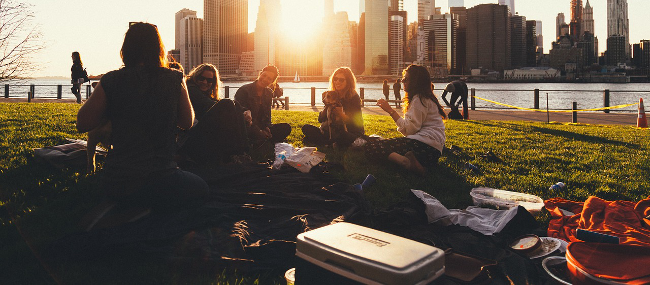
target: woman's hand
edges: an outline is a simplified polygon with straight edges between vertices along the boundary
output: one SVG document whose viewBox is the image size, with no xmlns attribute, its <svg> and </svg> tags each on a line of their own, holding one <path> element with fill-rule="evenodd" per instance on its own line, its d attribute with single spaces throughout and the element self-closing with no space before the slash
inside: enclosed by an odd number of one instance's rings
<svg viewBox="0 0 650 285">
<path fill-rule="evenodd" d="M 390 114 L 395 111 L 390 107 L 390 106 L 388 102 L 384 99 L 379 99 L 376 104 L 378 106 L 384 110 L 386 112 Z"/>
<path fill-rule="evenodd" d="M 250 109 L 243 112 L 243 114 L 244 118 L 247 125 L 247 126 L 251 126 L 252 124 L 252 118 Z"/>
</svg>

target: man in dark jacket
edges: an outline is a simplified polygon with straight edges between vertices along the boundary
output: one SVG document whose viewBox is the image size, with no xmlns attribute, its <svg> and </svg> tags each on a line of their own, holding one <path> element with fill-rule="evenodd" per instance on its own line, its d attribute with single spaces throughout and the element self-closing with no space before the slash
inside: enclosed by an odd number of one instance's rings
<svg viewBox="0 0 650 285">
<path fill-rule="evenodd" d="M 462 115 L 463 119 L 469 119 L 468 108 L 468 101 L 467 103 L 468 95 L 468 89 L 466 83 L 462 80 L 457 80 L 450 83 L 446 86 L 444 91 L 442 97 L 447 106 L 451 108 L 451 113 L 459 113 L 458 107 L 462 102 L 463 106 L 463 110 Z M 447 101 L 446 96 L 448 92 L 452 93 L 450 100 L 451 101 Z"/>
<path fill-rule="evenodd" d="M 255 144 L 259 144 L 266 141 L 279 142 L 284 141 L 291 131 L 291 127 L 288 123 L 271 124 L 271 115 L 273 92 L 268 86 L 275 83 L 279 74 L 275 66 L 269 65 L 264 68 L 254 82 L 241 86 L 237 91 L 235 95 L 235 101 L 245 110 L 249 112 L 252 119 L 252 123 L 248 129 L 249 139 Z"/>
</svg>

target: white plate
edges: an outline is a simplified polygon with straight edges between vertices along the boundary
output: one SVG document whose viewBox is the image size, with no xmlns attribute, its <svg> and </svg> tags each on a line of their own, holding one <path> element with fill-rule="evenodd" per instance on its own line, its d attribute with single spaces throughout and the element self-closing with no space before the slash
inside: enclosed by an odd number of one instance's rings
<svg viewBox="0 0 650 285">
<path fill-rule="evenodd" d="M 552 241 L 555 242 L 555 245 L 551 247 L 546 248 L 542 245 L 539 249 L 533 252 L 529 256 L 530 259 L 533 259 L 545 256 L 555 251 L 560 248 L 563 244 L 566 244 L 566 242 L 562 240 L 556 238 L 550 237 L 539 237 L 542 241 L 542 243 Z"/>
</svg>

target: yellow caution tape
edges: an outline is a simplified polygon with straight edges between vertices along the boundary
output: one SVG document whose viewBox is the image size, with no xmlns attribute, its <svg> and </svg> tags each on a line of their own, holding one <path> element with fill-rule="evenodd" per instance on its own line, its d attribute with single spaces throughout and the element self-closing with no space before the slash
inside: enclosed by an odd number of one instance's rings
<svg viewBox="0 0 650 285">
<path fill-rule="evenodd" d="M 611 109 L 623 108 L 631 106 L 638 105 L 639 103 L 626 104 L 622 105 L 613 106 L 600 108 L 587 109 L 571 110 L 547 110 L 528 108 L 520 107 L 501 103 L 487 99 L 476 96 L 472 96 L 475 98 L 489 102 L 495 104 L 512 108 L 516 109 L 532 111 L 541 112 L 570 112 L 593 111 L 597 111 Z"/>
</svg>

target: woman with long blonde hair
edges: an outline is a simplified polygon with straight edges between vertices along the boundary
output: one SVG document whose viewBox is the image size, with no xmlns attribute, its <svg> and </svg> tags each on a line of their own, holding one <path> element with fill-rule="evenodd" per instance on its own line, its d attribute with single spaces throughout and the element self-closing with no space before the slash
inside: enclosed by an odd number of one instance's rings
<svg viewBox="0 0 650 285">
<path fill-rule="evenodd" d="M 425 67 L 417 65 L 410 65 L 403 72 L 402 81 L 406 95 L 403 101 L 404 105 L 404 116 L 402 117 L 394 110 L 390 106 L 386 100 L 380 98 L 376 103 L 394 120 L 398 131 L 405 137 L 369 142 L 364 146 L 366 155 L 369 159 L 380 160 L 387 159 L 410 171 L 422 175 L 426 174 L 426 167 L 435 166 L 443 150 L 446 138 L 444 120 L 446 116 L 443 108 L 434 94 L 429 72 Z"/>
<path fill-rule="evenodd" d="M 304 141 L 319 145 L 323 145 L 333 143 L 343 147 L 348 146 L 353 143 L 356 139 L 365 135 L 361 106 L 361 100 L 356 90 L 356 79 L 350 68 L 346 67 L 340 67 L 334 71 L 330 77 L 330 85 L 329 90 L 323 93 L 323 99 L 331 95 L 336 98 L 338 98 L 339 104 L 330 104 L 326 103 L 324 109 L 319 113 L 318 122 L 324 124 L 333 120 L 340 120 L 344 127 L 342 131 L 334 136 L 329 132 L 329 128 L 319 128 L 315 126 L 307 124 L 302 127 L 302 131 L 305 136 Z"/>
</svg>

